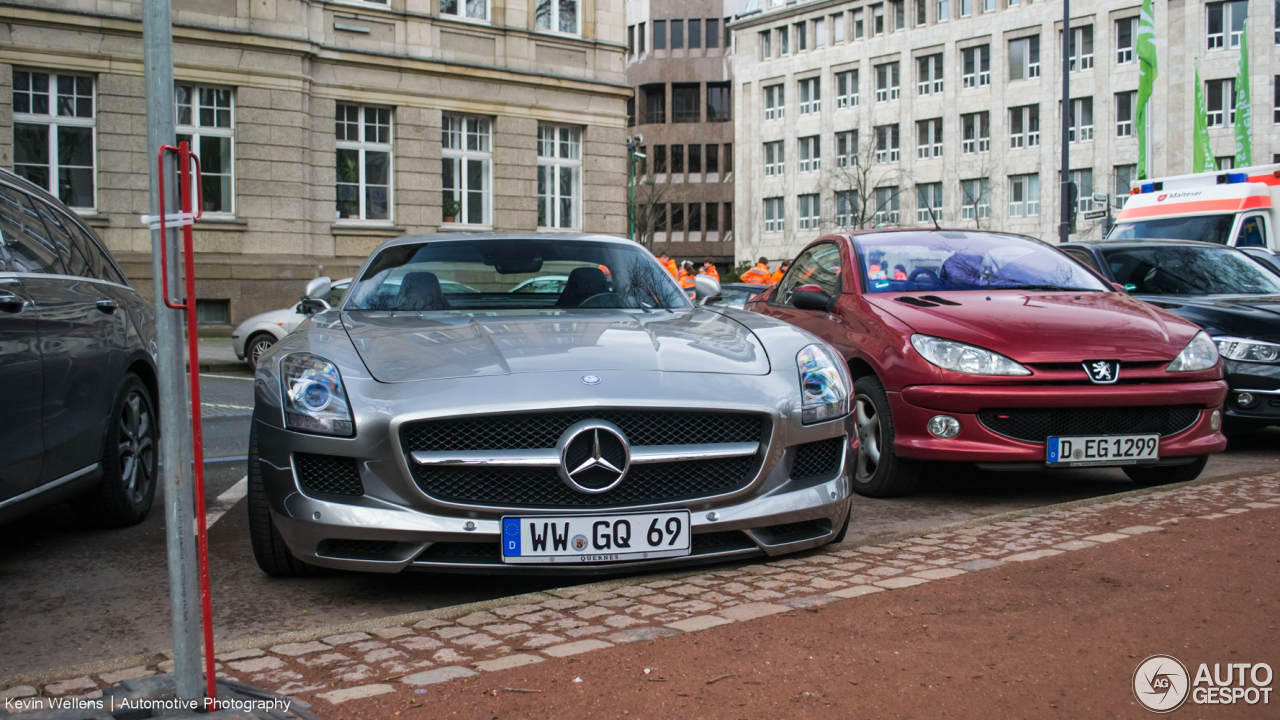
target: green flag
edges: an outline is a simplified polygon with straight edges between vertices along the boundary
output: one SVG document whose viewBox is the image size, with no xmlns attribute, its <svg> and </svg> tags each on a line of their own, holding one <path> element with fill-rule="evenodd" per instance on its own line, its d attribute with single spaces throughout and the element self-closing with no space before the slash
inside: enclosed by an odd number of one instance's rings
<svg viewBox="0 0 1280 720">
<path fill-rule="evenodd" d="M 1207 121 L 1207 111 L 1203 88 L 1198 71 L 1198 61 L 1195 70 L 1195 98 L 1194 121 L 1194 154 L 1192 172 L 1212 172 L 1217 170 L 1208 132 Z"/>
<path fill-rule="evenodd" d="M 1234 129 L 1236 145 L 1234 167 L 1240 168 L 1252 165 L 1252 112 L 1247 39 L 1247 19 L 1241 37 L 1238 71 L 1235 83 L 1236 103 Z"/>
<path fill-rule="evenodd" d="M 1150 100 L 1152 95 L 1157 74 L 1157 60 L 1155 38 L 1153 0 L 1144 0 L 1138 26 L 1137 41 L 1137 51 L 1140 73 L 1137 100 L 1138 163 L 1137 164 L 1138 179 L 1147 179 L 1153 175 L 1153 157 L 1148 130 Z"/>
</svg>

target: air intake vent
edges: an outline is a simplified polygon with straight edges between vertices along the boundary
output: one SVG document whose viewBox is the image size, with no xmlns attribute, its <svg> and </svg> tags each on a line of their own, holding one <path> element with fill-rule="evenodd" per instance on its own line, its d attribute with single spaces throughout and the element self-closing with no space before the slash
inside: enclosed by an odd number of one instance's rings
<svg viewBox="0 0 1280 720">
<path fill-rule="evenodd" d="M 331 539 L 323 542 L 318 552 L 321 556 L 332 557 L 348 557 L 357 558 L 386 555 L 394 549 L 397 543 L 393 541 L 385 541 L 350 539 Z"/>
<path fill-rule="evenodd" d="M 772 545 L 803 541 L 825 536 L 831 532 L 832 526 L 829 520 L 823 519 L 814 520 L 766 527 L 756 531 L 763 535 L 762 540 L 768 544 Z"/>
<path fill-rule="evenodd" d="M 804 479 L 833 474 L 838 468 L 844 441 L 844 437 L 838 437 L 804 444 L 795 447 L 795 455 L 791 475 L 792 479 Z"/>
<path fill-rule="evenodd" d="M 942 305 L 953 306 L 958 306 L 961 304 L 935 295 L 925 295 L 920 298 Z"/>
<path fill-rule="evenodd" d="M 1187 429 L 1200 417 L 1200 408 L 1193 406 L 1152 406 L 1146 407 L 1079 408 L 1022 408 L 981 410 L 977 415 L 981 424 L 994 432 L 1009 437 L 1030 442 L 1045 442 L 1047 437 L 1055 436 L 1153 433 L 1169 436 Z"/>
<path fill-rule="evenodd" d="M 293 457 L 298 479 L 303 489 L 309 493 L 348 496 L 359 496 L 363 494 L 356 458 L 297 453 Z"/>
<path fill-rule="evenodd" d="M 903 296 L 901 297 L 895 298 L 896 301 L 916 307 L 938 307 L 937 303 L 925 301 L 925 300 L 909 296 Z"/>
</svg>

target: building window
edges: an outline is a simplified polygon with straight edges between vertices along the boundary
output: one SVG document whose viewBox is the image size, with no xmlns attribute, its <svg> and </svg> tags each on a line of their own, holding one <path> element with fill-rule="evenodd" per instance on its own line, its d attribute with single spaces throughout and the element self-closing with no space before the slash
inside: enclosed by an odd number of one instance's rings
<svg viewBox="0 0 1280 720">
<path fill-rule="evenodd" d="M 925 159 L 942 157 L 943 141 L 942 118 L 917 121 L 917 159 Z"/>
<path fill-rule="evenodd" d="M 986 153 L 990 151 L 990 134 L 989 111 L 961 115 L 962 133 L 962 154 L 973 154 Z"/>
<path fill-rule="evenodd" d="M 853 25 L 854 39 L 862 39 L 865 35 L 865 25 L 864 20 L 865 14 L 863 9 L 858 9 L 853 11 Z"/>
<path fill-rule="evenodd" d="M 1069 58 L 1069 72 L 1080 72 L 1093 69 L 1094 63 L 1093 32 L 1092 25 L 1071 28 L 1071 44 Z"/>
<path fill-rule="evenodd" d="M 843 43 L 845 40 L 845 16 L 843 12 L 831 16 L 833 33 L 833 37 L 834 43 Z"/>
<path fill-rule="evenodd" d="M 647 52 L 648 48 L 646 40 L 646 23 L 641 22 L 638 26 L 637 48 L 639 53 L 643 54 Z"/>
<path fill-rule="evenodd" d="M 943 214 L 943 192 L 942 183 L 927 183 L 917 185 L 917 222 L 932 224 L 934 216 L 940 222 L 944 221 Z M 931 208 L 933 212 L 933 218 L 930 214 Z"/>
<path fill-rule="evenodd" d="M 640 86 L 645 95 L 646 111 L 645 120 L 646 124 L 661 124 L 666 122 L 665 112 L 666 86 L 662 84 L 651 84 Z"/>
<path fill-rule="evenodd" d="M 972 14 L 972 0 L 959 0 L 960 13 L 960 17 L 970 17 Z"/>
<path fill-rule="evenodd" d="M 1214 2 L 1206 4 L 1207 14 L 1207 50 L 1222 50 L 1224 46 L 1233 48 L 1239 47 L 1248 11 L 1248 2 L 1244 0 L 1236 0 L 1228 2 Z"/>
<path fill-rule="evenodd" d="M 765 101 L 765 120 L 779 119 L 785 116 L 785 110 L 784 87 L 781 83 L 776 85 L 768 86 L 764 88 Z"/>
<path fill-rule="evenodd" d="M 388 221 L 392 220 L 392 133 L 390 108 L 337 103 L 336 108 L 337 219 Z"/>
<path fill-rule="evenodd" d="M 685 45 L 684 32 L 684 20 L 670 20 L 670 46 L 672 50 L 680 49 L 684 49 Z"/>
<path fill-rule="evenodd" d="M 1210 127 L 1221 126 L 1233 126 L 1235 121 L 1236 97 L 1233 78 L 1217 80 L 1207 80 L 1206 85 L 1207 124 Z"/>
<path fill-rule="evenodd" d="M 797 52 L 808 50 L 808 43 L 807 22 L 800 22 L 794 24 L 796 43 L 796 48 Z"/>
<path fill-rule="evenodd" d="M 579 34 L 579 0 L 538 0 L 536 7 L 536 29 L 571 34 Z"/>
<path fill-rule="evenodd" d="M 732 143 L 724 143 L 723 160 L 723 172 L 727 174 L 733 172 L 733 147 Z M 732 227 L 730 224 L 729 228 L 731 231 Z"/>
<path fill-rule="evenodd" d="M 859 211 L 859 200 L 855 191 L 840 191 L 835 193 L 836 209 L 835 223 L 837 227 L 843 228 L 852 227 L 857 223 Z"/>
<path fill-rule="evenodd" d="M 712 202 L 706 203 L 705 222 L 705 228 L 708 233 L 714 233 L 719 231 L 719 208 L 718 203 Z"/>
<path fill-rule="evenodd" d="M 943 90 L 943 57 L 941 53 L 917 58 L 917 95 L 941 94 Z"/>
<path fill-rule="evenodd" d="M 938 0 L 937 5 L 937 22 L 943 22 L 949 20 L 949 0 Z"/>
<path fill-rule="evenodd" d="M 635 119 L 636 106 L 635 97 L 627 98 L 627 104 L 626 108 L 627 114 L 627 124 L 629 128 L 635 126 Z"/>
<path fill-rule="evenodd" d="M 1224 156 L 1219 156 L 1215 157 L 1215 161 L 1216 169 L 1220 171 L 1234 169 L 1234 155 L 1228 155 Z"/>
<path fill-rule="evenodd" d="M 799 114 L 803 115 L 821 112 L 820 79 L 819 77 L 798 80 L 799 106 Z"/>
<path fill-rule="evenodd" d="M 1137 18 L 1122 18 L 1116 21 L 1117 53 L 1117 64 L 1129 64 L 1134 62 Z"/>
<path fill-rule="evenodd" d="M 632 25 L 627 27 L 627 50 L 628 56 L 632 56 L 636 54 L 635 43 L 635 26 Z"/>
<path fill-rule="evenodd" d="M 1275 76 L 1273 82 L 1273 122 L 1280 125 L 1280 76 Z"/>
<path fill-rule="evenodd" d="M 670 170 L 673 175 L 683 175 L 685 172 L 685 146 L 682 144 L 674 144 L 670 146 Z"/>
<path fill-rule="evenodd" d="M 708 144 L 705 148 L 705 169 L 707 174 L 718 174 L 720 170 L 719 163 L 719 144 Z"/>
<path fill-rule="evenodd" d="M 820 137 L 815 135 L 806 137 L 799 138 L 798 142 L 799 150 L 799 173 L 814 172 L 820 170 L 821 162 Z"/>
<path fill-rule="evenodd" d="M 1028 105 L 1010 108 L 1010 148 L 1014 149 L 1023 148 L 1038 147 L 1040 138 L 1038 105 Z"/>
<path fill-rule="evenodd" d="M 687 149 L 688 157 L 688 171 L 690 175 L 699 175 L 703 173 L 702 162 L 702 145 L 698 144 L 690 144 Z"/>
<path fill-rule="evenodd" d="M 820 206 L 818 194 L 802 194 L 797 197 L 798 205 L 798 230 L 818 230 L 820 225 Z"/>
<path fill-rule="evenodd" d="M 856 107 L 859 103 L 859 79 L 857 69 L 835 73 L 836 95 L 836 105 L 837 109 Z"/>
<path fill-rule="evenodd" d="M 1010 198 L 1009 214 L 1010 218 L 1038 216 L 1039 192 L 1039 183 L 1038 174 L 1009 176 L 1010 188 L 1009 194 Z"/>
<path fill-rule="evenodd" d="M 772 58 L 772 54 L 771 31 L 766 30 L 759 33 L 761 52 L 761 60 L 768 60 Z"/>
<path fill-rule="evenodd" d="M 963 220 L 985 219 L 989 217 L 990 211 L 990 186 L 989 177 L 969 180 L 961 180 L 962 195 L 961 200 L 961 216 Z"/>
<path fill-rule="evenodd" d="M 1091 168 L 1070 171 L 1070 179 L 1076 189 L 1076 208 L 1078 212 L 1086 212 L 1094 209 L 1092 200 L 1093 188 L 1093 177 Z"/>
<path fill-rule="evenodd" d="M 653 163 L 654 173 L 664 175 L 668 172 L 667 155 L 667 145 L 654 145 Z"/>
<path fill-rule="evenodd" d="M 784 215 L 783 198 L 768 198 L 764 199 L 764 232 L 783 232 L 785 217 Z"/>
<path fill-rule="evenodd" d="M 93 77 L 19 70 L 14 70 L 12 98 L 14 158 L 14 172 L 53 194 L 69 207 L 88 210 L 96 207 L 95 136 L 95 104 L 94 81 Z"/>
<path fill-rule="evenodd" d="M 827 42 L 825 18 L 817 18 L 812 21 L 813 25 L 814 44 L 816 48 L 821 48 L 826 46 Z"/>
<path fill-rule="evenodd" d="M 582 184 L 581 138 L 582 132 L 580 128 L 539 124 L 537 145 L 538 165 L 538 227 L 580 228 Z"/>
<path fill-rule="evenodd" d="M 1012 40 L 1009 44 L 1009 81 L 1015 81 L 1040 77 L 1039 36 Z"/>
<path fill-rule="evenodd" d="M 1072 143 L 1092 141 L 1093 137 L 1093 97 L 1071 100 L 1068 122 L 1068 142 Z"/>
<path fill-rule="evenodd" d="M 995 0 L 983 0 L 983 12 L 986 13 L 995 12 L 996 8 L 996 4 Z"/>
<path fill-rule="evenodd" d="M 898 224 L 900 220 L 899 209 L 899 190 L 897 186 L 888 186 L 875 188 L 876 210 L 874 216 L 874 222 L 876 226 Z"/>
<path fill-rule="evenodd" d="M 489 20 L 487 0 L 440 0 L 440 11 L 441 15 L 485 21 Z M 576 32 L 576 30 L 564 30 L 564 32 Z"/>
<path fill-rule="evenodd" d="M 442 170 L 443 216 L 448 219 L 450 209 L 456 210 L 454 222 L 465 224 L 491 224 L 491 199 L 490 183 L 492 157 L 491 140 L 491 119 L 482 117 L 445 115 L 442 120 Z"/>
<path fill-rule="evenodd" d="M 900 92 L 899 62 L 892 62 L 875 66 L 876 80 L 876 102 L 884 102 L 898 99 Z"/>
<path fill-rule="evenodd" d="M 672 203 L 670 206 L 669 221 L 670 219 L 670 232 L 678 234 L 683 233 L 685 229 L 684 214 L 684 203 Z"/>
<path fill-rule="evenodd" d="M 667 50 L 667 26 L 665 20 L 653 20 L 653 42 L 655 50 Z"/>
<path fill-rule="evenodd" d="M 207 213 L 234 214 L 234 200 L 232 91 L 228 89 L 180 85 L 174 87 L 177 110 L 177 138 L 179 142 L 185 141 L 200 160 L 201 173 L 200 204 L 202 210 Z"/>
<path fill-rule="evenodd" d="M 882 164 L 898 162 L 900 158 L 899 138 L 899 124 L 880 126 L 875 127 L 876 140 L 875 163 Z"/>
<path fill-rule="evenodd" d="M 726 234 L 730 235 L 734 232 L 733 213 L 733 202 L 724 202 L 724 220 L 723 224 Z"/>
<path fill-rule="evenodd" d="M 692 235 L 700 235 L 702 231 L 702 207 L 701 203 L 690 203 L 687 208 L 686 223 L 686 230 Z"/>
<path fill-rule="evenodd" d="M 764 173 L 766 177 L 780 176 L 784 174 L 784 148 L 783 141 L 776 141 L 764 143 L 764 156 L 765 160 Z"/>
<path fill-rule="evenodd" d="M 707 83 L 707 122 L 729 122 L 731 118 L 731 96 L 730 83 L 724 82 L 722 83 Z"/>
<path fill-rule="evenodd" d="M 836 132 L 835 137 L 835 148 L 836 154 L 835 161 L 837 167 L 855 167 L 859 164 L 857 147 L 858 133 L 857 129 L 852 131 Z"/>
<path fill-rule="evenodd" d="M 702 45 L 702 28 L 700 19 L 688 19 L 688 47 L 691 49 L 700 49 Z"/>
<path fill-rule="evenodd" d="M 884 8 L 883 3 L 878 3 L 871 6 L 872 12 L 872 22 L 871 35 L 876 36 L 882 35 L 886 32 L 884 13 Z"/>
<path fill-rule="evenodd" d="M 789 30 L 787 26 L 783 26 L 775 29 L 775 33 L 778 41 L 778 50 L 780 55 L 786 55 L 790 54 L 789 43 Z"/>
<path fill-rule="evenodd" d="M 1116 137 L 1131 137 L 1134 133 L 1133 125 L 1136 106 L 1136 91 L 1115 93 L 1116 107 Z"/>
<path fill-rule="evenodd" d="M 914 23 L 915 27 L 924 27 L 927 23 L 927 0 L 914 0 Z"/>
<path fill-rule="evenodd" d="M 1130 194 L 1133 183 L 1137 178 L 1136 164 L 1128 164 L 1126 165 L 1119 165 L 1114 167 L 1115 187 L 1115 194 L 1114 201 L 1119 201 Z"/>
<path fill-rule="evenodd" d="M 705 46 L 709 49 L 714 49 L 720 47 L 720 42 L 719 19 L 715 18 L 709 18 L 705 20 L 706 32 L 706 41 Z"/>
<path fill-rule="evenodd" d="M 967 88 L 982 87 L 989 86 L 991 81 L 990 64 L 990 45 L 985 45 L 964 49 L 962 53 L 963 70 L 962 81 L 962 87 Z"/>
<path fill-rule="evenodd" d="M 695 123 L 700 122 L 701 116 L 699 101 L 700 86 L 696 83 L 682 84 L 678 83 L 672 85 L 672 123 Z"/>
<path fill-rule="evenodd" d="M 892 10 L 893 26 L 893 31 L 902 31 L 905 27 L 905 5 L 903 0 L 891 0 L 890 5 Z"/>
</svg>

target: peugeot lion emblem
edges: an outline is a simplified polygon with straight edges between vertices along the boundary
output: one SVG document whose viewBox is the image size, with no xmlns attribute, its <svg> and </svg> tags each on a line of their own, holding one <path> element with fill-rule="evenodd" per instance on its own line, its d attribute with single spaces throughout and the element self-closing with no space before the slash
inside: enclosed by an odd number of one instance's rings
<svg viewBox="0 0 1280 720">
<path fill-rule="evenodd" d="M 587 375 L 583 375 L 581 378 L 582 383 L 588 385 L 595 385 L 600 384 L 601 380 L 598 376 L 589 374 Z"/>
<path fill-rule="evenodd" d="M 583 493 L 596 494 L 606 492 L 617 486 L 627 474 L 630 462 L 629 444 L 623 431 L 612 423 L 601 420 L 584 420 L 573 425 L 562 434 L 557 444 L 560 460 L 558 471 L 561 479 L 573 489 Z"/>
<path fill-rule="evenodd" d="M 1120 369 L 1120 365 L 1119 361 L 1113 360 L 1087 360 L 1082 364 L 1091 381 L 1096 384 L 1110 384 L 1115 383 L 1118 379 Z"/>
</svg>

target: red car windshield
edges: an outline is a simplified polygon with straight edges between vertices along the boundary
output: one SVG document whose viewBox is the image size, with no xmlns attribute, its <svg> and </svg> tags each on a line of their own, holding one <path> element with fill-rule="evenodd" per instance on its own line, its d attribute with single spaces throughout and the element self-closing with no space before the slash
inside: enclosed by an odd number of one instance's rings
<svg viewBox="0 0 1280 720">
<path fill-rule="evenodd" d="M 1111 289 L 1076 261 L 1040 242 L 1008 235 L 951 231 L 913 233 L 875 233 L 854 237 L 866 293 L 1015 289 L 1032 290 L 1096 291 L 1107 292 Z"/>
</svg>

